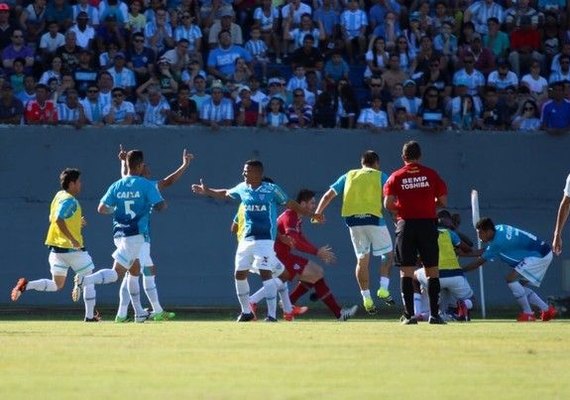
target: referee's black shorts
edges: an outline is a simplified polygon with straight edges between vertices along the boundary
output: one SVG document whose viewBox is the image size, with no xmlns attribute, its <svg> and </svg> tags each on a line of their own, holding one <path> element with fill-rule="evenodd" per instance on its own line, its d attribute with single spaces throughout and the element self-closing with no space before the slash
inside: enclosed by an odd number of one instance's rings
<svg viewBox="0 0 570 400">
<path fill-rule="evenodd" d="M 418 261 L 418 256 L 421 260 L 423 265 L 427 267 L 438 266 L 439 261 L 438 232 L 436 219 L 409 219 L 407 220 L 399 220 L 397 224 L 395 235 L 395 263 L 397 267 L 408 266 L 416 266 Z"/>
</svg>

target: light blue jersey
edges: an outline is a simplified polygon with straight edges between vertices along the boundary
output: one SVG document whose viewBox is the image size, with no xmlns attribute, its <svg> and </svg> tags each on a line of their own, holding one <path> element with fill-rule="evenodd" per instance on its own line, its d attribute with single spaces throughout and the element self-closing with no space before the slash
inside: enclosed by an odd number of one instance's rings
<svg viewBox="0 0 570 400">
<path fill-rule="evenodd" d="M 277 205 L 283 205 L 287 203 L 288 197 L 282 189 L 277 185 L 270 183 L 264 182 L 254 190 L 244 182 L 227 191 L 228 196 L 236 200 L 240 200 L 244 208 L 244 234 L 243 236 L 245 240 L 275 240 L 277 232 Z"/>
<path fill-rule="evenodd" d="M 496 232 L 493 240 L 488 243 L 487 247 L 481 257 L 486 260 L 491 260 L 498 256 L 502 260 L 510 266 L 515 268 L 524 258 L 531 257 L 545 257 L 551 250 L 551 246 L 532 234 L 514 227 L 507 225 L 495 225 Z"/>
<path fill-rule="evenodd" d="M 103 197 L 100 202 L 109 207 L 114 208 L 113 221 L 113 229 L 114 237 L 120 237 L 131 236 L 142 234 L 146 238 L 149 234 L 149 220 L 151 208 L 155 205 L 163 201 L 163 199 L 157 187 L 156 183 L 140 176 L 127 176 L 112 184 Z"/>
<path fill-rule="evenodd" d="M 64 220 L 69 218 L 77 211 L 78 207 L 78 203 L 76 199 L 72 197 L 71 197 L 64 200 L 60 203 L 56 213 L 58 219 L 59 218 L 64 219 Z"/>
</svg>

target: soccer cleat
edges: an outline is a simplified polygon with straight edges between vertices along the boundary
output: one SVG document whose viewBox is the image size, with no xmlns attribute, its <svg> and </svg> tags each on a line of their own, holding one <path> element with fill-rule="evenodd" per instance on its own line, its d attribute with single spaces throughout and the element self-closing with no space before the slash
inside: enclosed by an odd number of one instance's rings
<svg viewBox="0 0 570 400">
<path fill-rule="evenodd" d="M 264 321 L 267 322 L 277 322 L 277 319 L 273 317 L 269 316 L 267 316 Z"/>
<path fill-rule="evenodd" d="M 255 319 L 255 315 L 252 313 L 242 313 L 238 316 L 237 321 L 238 322 L 245 322 L 254 321 Z"/>
<path fill-rule="evenodd" d="M 136 322 L 134 323 L 143 323 L 151 317 L 151 314 L 147 311 L 145 311 L 145 314 L 139 315 L 135 315 L 134 321 Z"/>
<path fill-rule="evenodd" d="M 100 322 L 102 318 L 101 317 L 98 311 L 95 311 L 93 318 L 89 318 L 85 317 L 84 320 L 84 322 Z"/>
<path fill-rule="evenodd" d="M 385 302 L 387 305 L 391 306 L 395 305 L 395 303 L 393 299 L 388 290 L 383 288 L 379 288 L 377 292 L 377 294 L 378 298 Z"/>
<path fill-rule="evenodd" d="M 443 325 L 448 323 L 441 317 L 442 316 L 437 315 L 438 316 L 430 316 L 428 322 L 430 324 L 436 324 Z"/>
<path fill-rule="evenodd" d="M 115 318 L 114 322 L 117 323 L 126 323 L 131 322 L 128 316 L 122 317 L 121 317 L 117 315 Z"/>
<path fill-rule="evenodd" d="M 342 321 L 340 322 L 346 321 L 355 315 L 358 309 L 358 305 L 353 305 L 352 307 L 342 308 L 340 314 L 340 318 L 339 316 L 338 321 Z"/>
<path fill-rule="evenodd" d="M 83 280 L 83 276 L 75 275 L 74 280 L 74 286 L 72 290 L 72 294 L 71 294 L 73 302 L 77 302 L 80 300 L 81 296 Z"/>
<path fill-rule="evenodd" d="M 534 313 L 527 313 L 521 312 L 517 318 L 517 322 L 532 322 L 536 321 L 536 319 Z"/>
<path fill-rule="evenodd" d="M 557 313 L 557 312 L 556 308 L 552 305 L 549 305 L 549 308 L 546 310 L 541 312 L 541 320 L 545 322 L 554 319 Z"/>
<path fill-rule="evenodd" d="M 284 312 L 283 315 L 283 319 L 287 321 L 293 321 L 294 319 L 294 312 L 289 312 L 291 313 Z"/>
<path fill-rule="evenodd" d="M 25 290 L 28 283 L 28 280 L 25 278 L 20 278 L 15 286 L 12 290 L 11 295 L 11 300 L 15 302 L 16 301 L 18 300 L 21 295 Z"/>
<path fill-rule="evenodd" d="M 306 306 L 301 306 L 293 305 L 293 309 L 292 312 L 294 316 L 295 316 L 301 315 L 305 313 L 310 309 Z"/>
<path fill-rule="evenodd" d="M 174 319 L 176 315 L 174 312 L 168 312 L 163 310 L 163 311 L 159 313 L 155 313 L 151 314 L 150 318 L 155 321 L 165 321 Z"/>
<path fill-rule="evenodd" d="M 407 317 L 404 314 L 400 319 L 401 324 L 404 325 L 414 325 L 418 324 L 418 322 L 415 316 Z"/>
<path fill-rule="evenodd" d="M 470 321 L 469 310 L 465 304 L 466 303 L 462 300 L 458 300 L 457 303 L 457 314 L 456 320 L 459 321 Z"/>
<path fill-rule="evenodd" d="M 366 312 L 371 315 L 376 314 L 377 310 L 372 299 L 373 298 L 365 298 L 363 301 L 363 305 Z"/>
<path fill-rule="evenodd" d="M 257 303 L 249 303 L 250 308 L 251 312 L 254 316 L 253 321 L 257 320 Z"/>
</svg>

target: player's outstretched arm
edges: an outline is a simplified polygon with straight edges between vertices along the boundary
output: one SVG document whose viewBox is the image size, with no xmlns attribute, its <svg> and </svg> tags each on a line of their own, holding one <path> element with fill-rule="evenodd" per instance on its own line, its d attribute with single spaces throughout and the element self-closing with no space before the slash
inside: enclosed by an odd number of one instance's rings
<svg viewBox="0 0 570 400">
<path fill-rule="evenodd" d="M 192 192 L 196 194 L 210 197 L 218 199 L 225 199 L 229 197 L 227 194 L 227 189 L 211 189 L 204 183 L 201 178 L 199 184 L 193 184 L 191 187 Z"/>
<path fill-rule="evenodd" d="M 564 195 L 561 201 L 557 215 L 556 224 L 554 232 L 553 245 L 553 250 L 556 255 L 560 255 L 562 251 L 562 245 L 563 247 L 562 238 L 562 232 L 566 222 L 570 213 L 570 197 Z"/>
<path fill-rule="evenodd" d="M 81 247 L 79 243 L 73 236 L 69 230 L 65 221 L 63 218 L 58 218 L 57 217 L 56 224 L 63 234 L 69 239 L 72 244 L 74 249 L 78 249 Z"/>
<path fill-rule="evenodd" d="M 126 162 L 127 153 L 124 149 L 121 143 L 120 146 L 118 156 L 119 159 L 121 164 L 121 177 L 123 178 L 128 175 L 128 170 Z"/>
<path fill-rule="evenodd" d="M 300 215 L 302 215 L 307 217 L 314 218 L 315 214 L 309 210 L 306 209 L 301 206 L 297 201 L 290 199 L 289 199 L 285 205 L 285 207 L 291 209 Z"/>
<path fill-rule="evenodd" d="M 190 163 L 194 158 L 194 155 L 188 152 L 186 148 L 185 150 L 184 148 L 182 158 L 182 163 L 179 168 L 161 180 L 158 184 L 159 190 L 170 186 L 179 180 L 188 167 Z"/>
<path fill-rule="evenodd" d="M 108 206 L 103 203 L 99 203 L 97 210 L 98 213 L 101 214 L 106 215 L 113 214 L 114 212 L 114 208 Z"/>
<path fill-rule="evenodd" d="M 333 199 L 337 196 L 336 192 L 332 189 L 329 189 L 321 198 L 315 211 L 315 222 L 321 222 L 319 223 L 325 222 L 324 213 L 324 211 L 328 206 Z"/>
<path fill-rule="evenodd" d="M 465 272 L 468 272 L 477 269 L 483 265 L 487 261 L 484 258 L 480 257 L 478 257 L 478 258 L 470 263 L 463 267 L 462 267 Z"/>
<path fill-rule="evenodd" d="M 152 206 L 152 210 L 156 212 L 159 212 L 164 210 L 167 208 L 167 204 L 165 200 L 161 201 Z"/>
</svg>

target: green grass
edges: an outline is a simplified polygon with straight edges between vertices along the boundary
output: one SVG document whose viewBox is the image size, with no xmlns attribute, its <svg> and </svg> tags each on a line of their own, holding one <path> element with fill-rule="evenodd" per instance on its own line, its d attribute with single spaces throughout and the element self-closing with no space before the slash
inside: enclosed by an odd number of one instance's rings
<svg viewBox="0 0 570 400">
<path fill-rule="evenodd" d="M 568 320 L 520 324 L 504 320 L 476 321 L 466 324 L 402 326 L 392 320 L 355 319 L 344 324 L 324 319 L 314 320 L 304 319 L 289 323 L 268 324 L 261 322 L 241 324 L 227 321 L 178 321 L 140 324 L 88 323 L 64 321 L 0 321 L 0 399 L 277 399 L 339 399 L 388 398 L 403 399 L 424 398 L 455 399 L 567 399 L 570 391 Z"/>
</svg>

